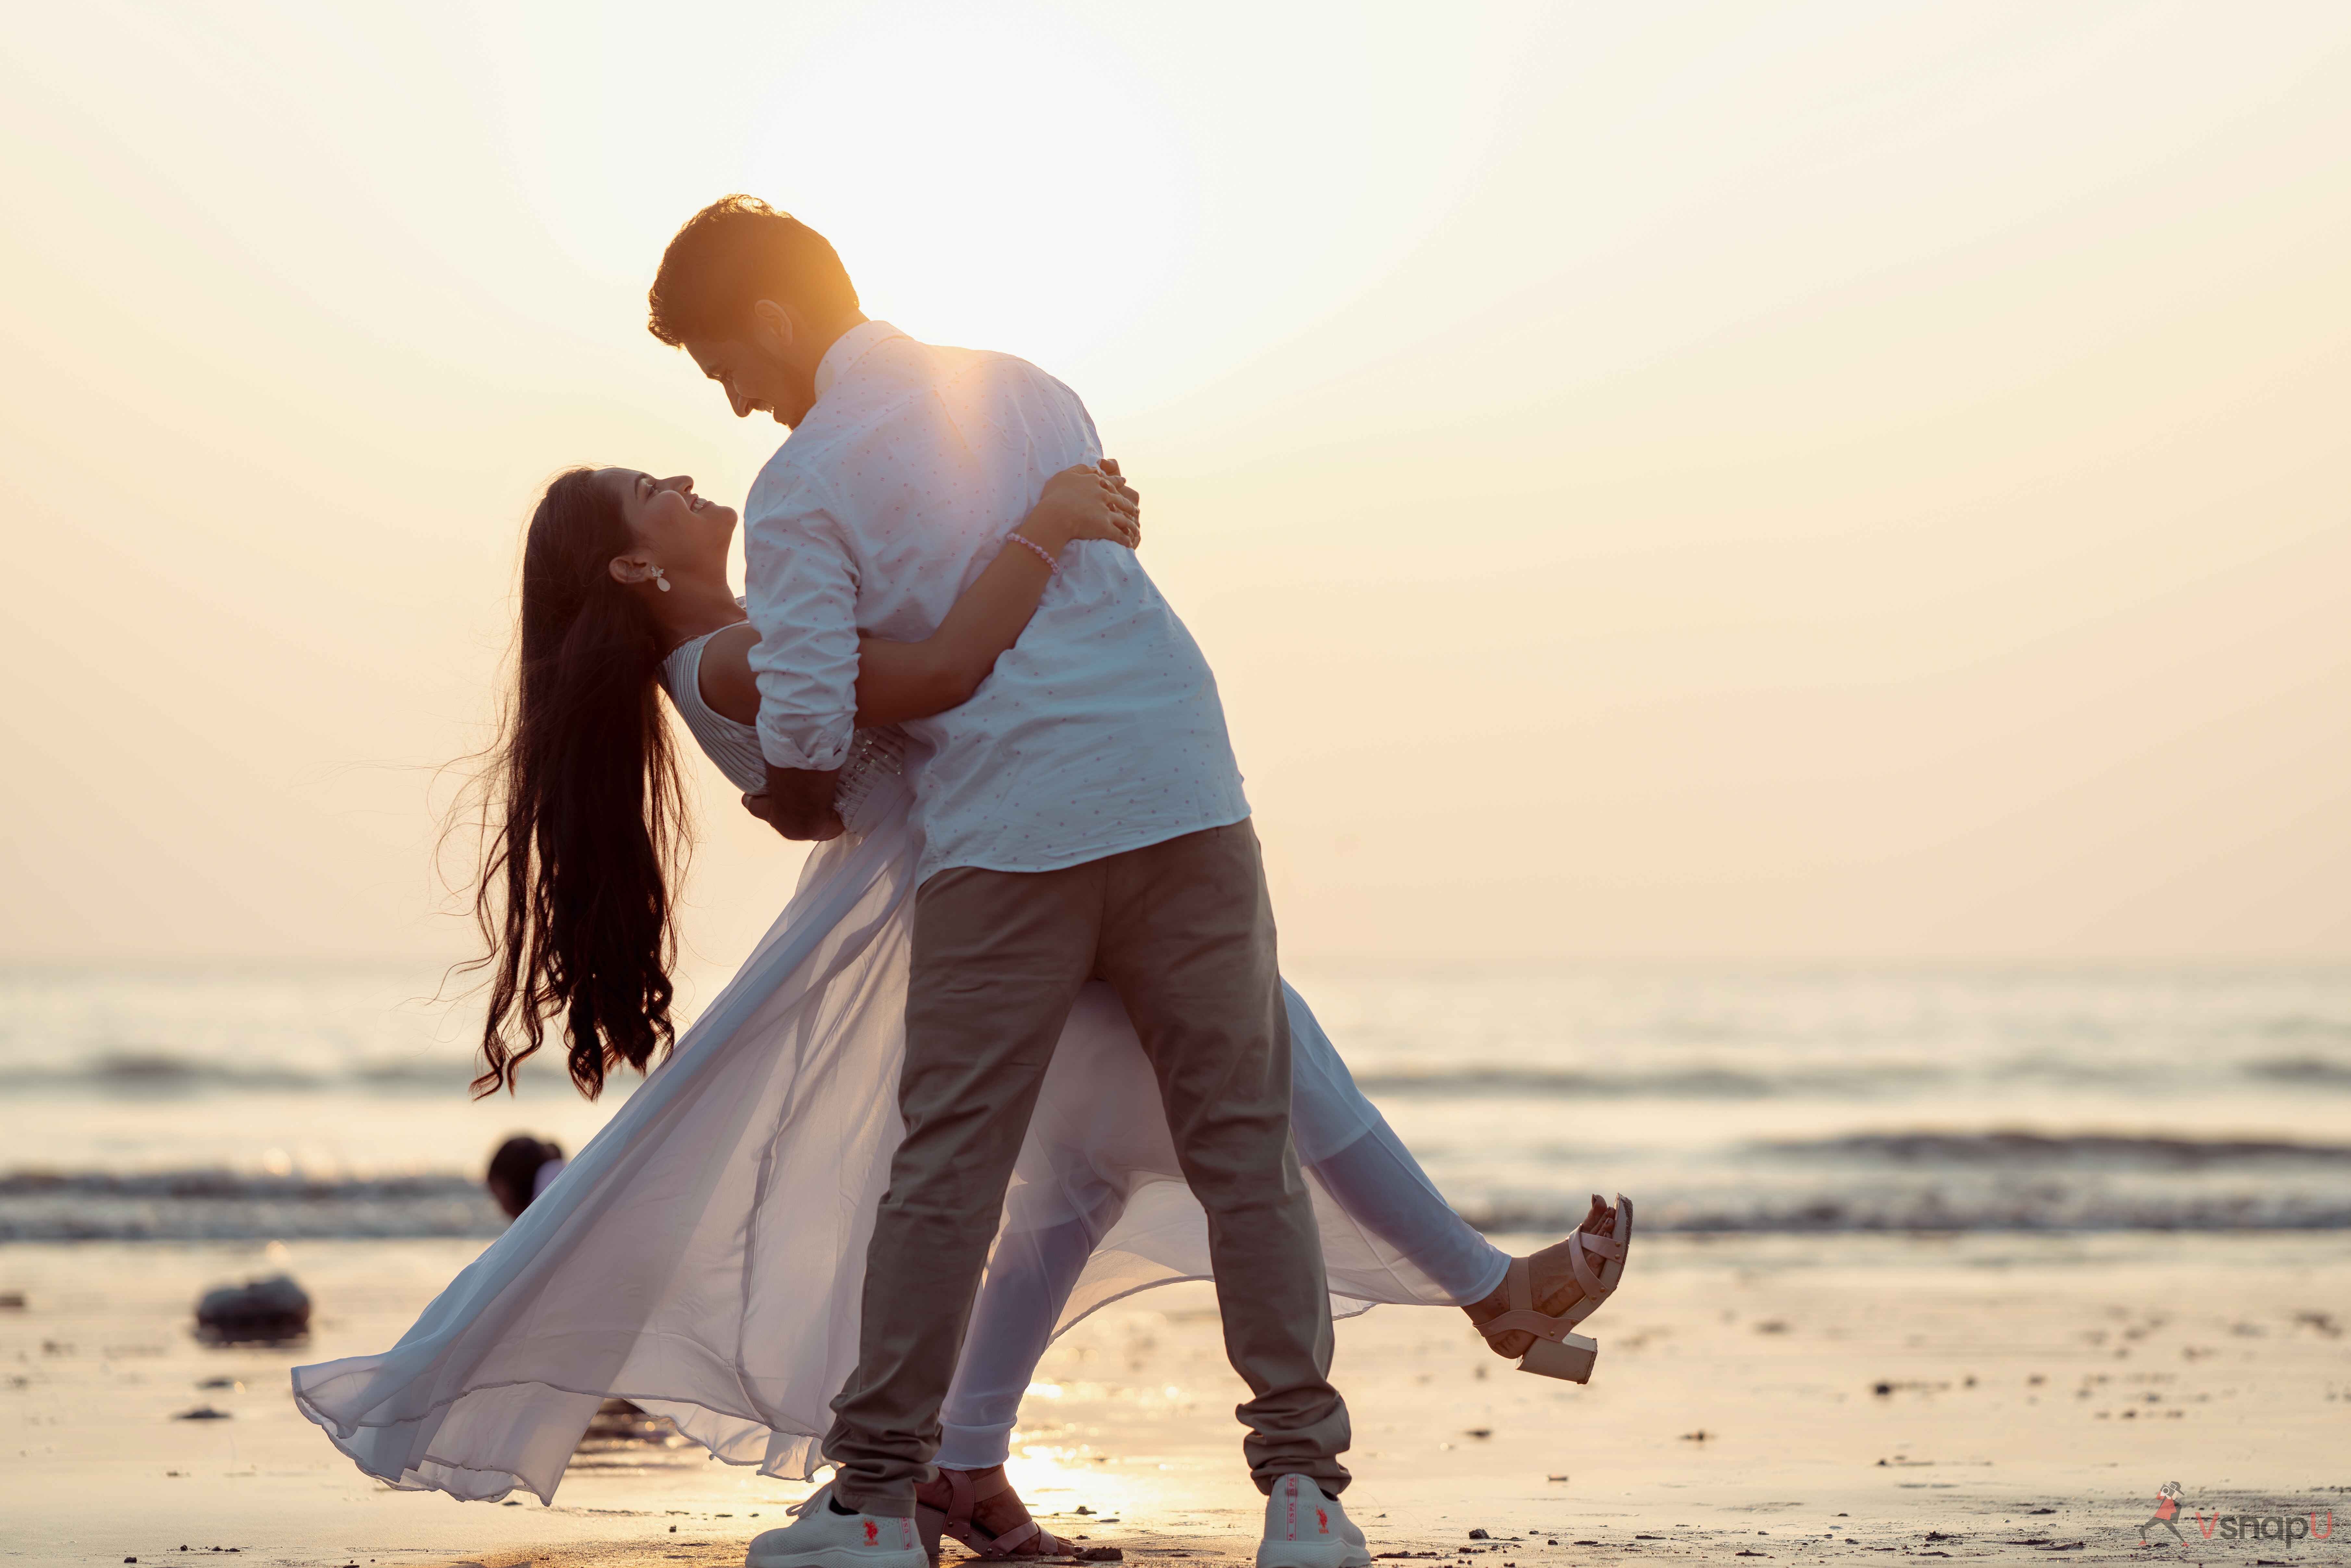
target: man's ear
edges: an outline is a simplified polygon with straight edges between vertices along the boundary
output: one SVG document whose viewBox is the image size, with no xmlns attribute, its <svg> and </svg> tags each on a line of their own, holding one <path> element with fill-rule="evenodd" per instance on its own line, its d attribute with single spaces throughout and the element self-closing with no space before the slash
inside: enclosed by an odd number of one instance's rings
<svg viewBox="0 0 2351 1568">
<path fill-rule="evenodd" d="M 613 580 L 625 585 L 634 585 L 654 580 L 657 568 L 648 555 L 639 552 L 614 557 L 610 562 L 608 570 Z"/>
<path fill-rule="evenodd" d="M 761 348 L 775 357 L 789 361 L 798 335 L 796 319 L 785 306 L 772 300 L 759 298 L 752 307 L 755 340 Z"/>
</svg>

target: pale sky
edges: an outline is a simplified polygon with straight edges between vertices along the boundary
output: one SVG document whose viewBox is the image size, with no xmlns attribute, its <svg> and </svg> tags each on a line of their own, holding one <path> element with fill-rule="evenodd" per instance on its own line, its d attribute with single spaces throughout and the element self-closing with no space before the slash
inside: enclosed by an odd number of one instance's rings
<svg viewBox="0 0 2351 1568">
<path fill-rule="evenodd" d="M 702 202 L 739 188 L 795 212 L 835 241 L 873 313 L 925 338 L 1021 353 L 1074 385 L 1146 496 L 1147 561 L 1217 664 L 1292 954 L 1422 956 L 2339 960 L 2351 954 L 2351 16 L 2341 4 L 1263 5 L 262 5 L 118 0 L 15 13 L 0 52 L 0 452 L 10 524 L 0 958 L 413 956 L 464 950 L 429 867 L 436 768 L 484 740 L 507 646 L 520 523 L 548 474 L 583 460 L 685 473 L 736 501 L 782 432 L 747 421 L 643 328 L 643 292 L 666 236 Z M 707 833 L 689 886 L 695 962 L 730 963 L 781 906 L 798 863 L 702 766 Z"/>
</svg>

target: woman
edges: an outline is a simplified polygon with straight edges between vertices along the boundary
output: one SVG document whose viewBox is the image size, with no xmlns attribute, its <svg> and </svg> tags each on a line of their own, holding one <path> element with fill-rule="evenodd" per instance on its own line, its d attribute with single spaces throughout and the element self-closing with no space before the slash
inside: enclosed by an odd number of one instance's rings
<svg viewBox="0 0 2351 1568">
<path fill-rule="evenodd" d="M 831 1396 L 852 1364 L 863 1250 L 897 1134 L 894 1101 L 917 833 L 907 819 L 914 748 L 889 725 L 944 711 L 968 697 L 1038 608 L 1064 550 L 1139 543 L 1138 497 L 1108 464 L 1061 473 L 933 634 L 920 643 L 863 642 L 857 691 L 861 731 L 835 799 L 849 832 L 811 853 L 794 898 L 742 970 L 619 1113 L 389 1354 L 296 1370 L 297 1401 L 363 1469 L 395 1485 L 486 1499 L 524 1485 L 546 1500 L 598 1402 L 617 1396 L 665 1416 L 719 1457 L 794 1479 L 810 1474 Z M 661 685 L 711 758 L 760 806 L 751 629 L 725 574 L 736 515 L 695 495 L 689 478 L 578 468 L 551 483 L 526 538 L 519 685 L 495 782 L 498 815 L 477 903 L 494 970 L 480 1092 L 507 1084 L 559 1017 L 573 1079 L 592 1098 L 617 1065 L 645 1069 L 672 1046 L 668 865 L 681 839 L 680 784 L 653 688 Z M 1050 1338 L 1105 1302 L 1150 1285 L 1208 1276 L 1205 1216 L 1182 1182 L 1150 1070 L 1114 995 L 1097 983 L 1081 994 L 1048 1071 L 946 1404 L 939 1479 L 922 1490 L 925 1523 L 988 1555 L 1041 1556 L 1070 1548 L 1034 1526 L 1001 1471 L 1020 1394 Z M 1285 987 L 1293 1039 L 1293 1126 L 1301 1164 L 1314 1183 L 1335 1312 L 1387 1301 L 1460 1305 L 1497 1350 L 1531 1370 L 1583 1380 L 1593 1344 L 1565 1331 L 1614 1290 L 1631 1228 L 1631 1205 L 1599 1201 L 1577 1235 L 1529 1259 L 1508 1259 L 1455 1215 L 1353 1081 L 1301 999 Z"/>
</svg>

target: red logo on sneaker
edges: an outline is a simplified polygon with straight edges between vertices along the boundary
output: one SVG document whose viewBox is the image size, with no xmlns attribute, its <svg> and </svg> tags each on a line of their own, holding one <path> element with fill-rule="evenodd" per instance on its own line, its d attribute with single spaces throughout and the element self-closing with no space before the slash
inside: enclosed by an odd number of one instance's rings
<svg viewBox="0 0 2351 1568">
<path fill-rule="evenodd" d="M 1322 1509 L 1319 1508 L 1315 1511 L 1318 1525 L 1318 1533 L 1325 1534 L 1329 1533 L 1329 1530 L 1327 1511 Z"/>
<path fill-rule="evenodd" d="M 867 1545 L 871 1546 L 878 1543 L 878 1526 L 869 1519 L 863 1524 Z"/>
</svg>

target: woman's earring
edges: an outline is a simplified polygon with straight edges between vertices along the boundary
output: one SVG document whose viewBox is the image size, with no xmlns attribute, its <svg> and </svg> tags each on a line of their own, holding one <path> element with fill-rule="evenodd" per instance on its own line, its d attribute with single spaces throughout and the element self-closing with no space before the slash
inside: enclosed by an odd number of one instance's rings
<svg viewBox="0 0 2351 1568">
<path fill-rule="evenodd" d="M 650 572 L 659 591 L 665 592 L 671 591 L 671 584 L 667 581 L 664 570 L 657 565 L 650 567 Z"/>
</svg>

